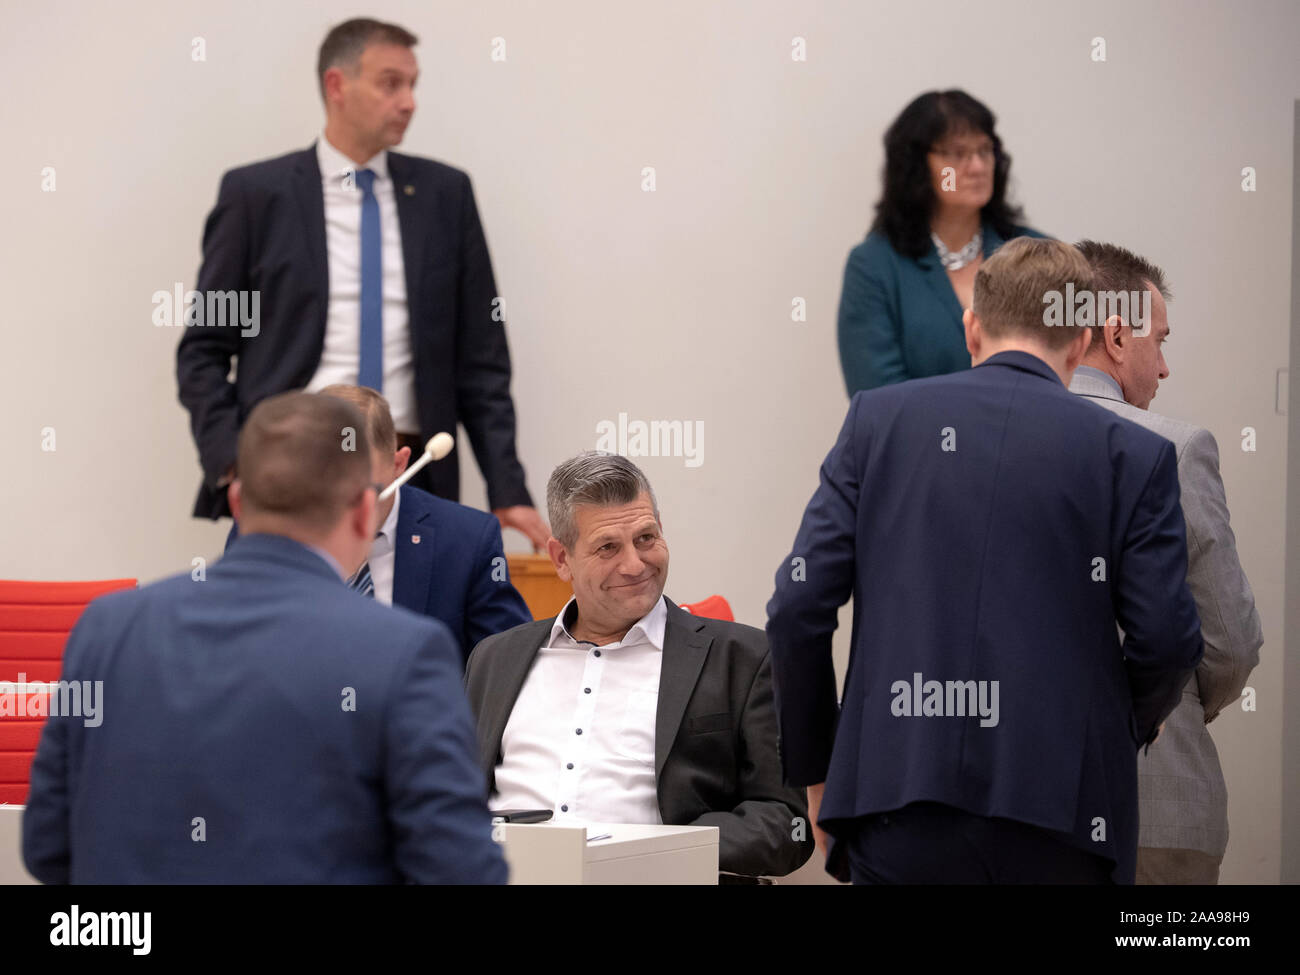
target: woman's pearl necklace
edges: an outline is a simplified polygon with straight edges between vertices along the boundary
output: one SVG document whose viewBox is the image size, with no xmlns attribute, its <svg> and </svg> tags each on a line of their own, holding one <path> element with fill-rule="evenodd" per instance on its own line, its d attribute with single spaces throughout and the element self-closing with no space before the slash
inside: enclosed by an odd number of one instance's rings
<svg viewBox="0 0 1300 975">
<path fill-rule="evenodd" d="M 969 243 L 957 251 L 951 251 L 935 233 L 931 232 L 931 238 L 937 250 L 941 262 L 945 270 L 952 271 L 958 270 L 979 258 L 982 252 L 982 231 L 978 231 Z"/>
</svg>

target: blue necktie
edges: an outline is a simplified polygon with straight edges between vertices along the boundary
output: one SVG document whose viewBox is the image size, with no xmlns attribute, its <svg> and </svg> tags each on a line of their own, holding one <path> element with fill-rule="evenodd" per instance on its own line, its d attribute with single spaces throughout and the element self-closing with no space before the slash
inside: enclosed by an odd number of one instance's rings
<svg viewBox="0 0 1300 975">
<path fill-rule="evenodd" d="M 382 260 L 380 218 L 378 203 L 373 191 L 375 173 L 368 168 L 356 172 L 356 183 L 362 192 L 361 211 L 361 231 L 360 348 L 358 385 L 382 392 L 383 368 L 382 285 Z"/>
<path fill-rule="evenodd" d="M 348 582 L 349 587 L 372 599 L 374 595 L 374 586 L 368 561 L 359 568 L 357 572 Z"/>
</svg>

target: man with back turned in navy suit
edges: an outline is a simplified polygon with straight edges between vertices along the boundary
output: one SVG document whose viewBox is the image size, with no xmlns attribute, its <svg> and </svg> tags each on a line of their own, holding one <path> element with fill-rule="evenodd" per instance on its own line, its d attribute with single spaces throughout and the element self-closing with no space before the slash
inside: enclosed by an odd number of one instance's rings
<svg viewBox="0 0 1300 975">
<path fill-rule="evenodd" d="M 832 874 L 861 883 L 1133 882 L 1138 834 L 1137 751 L 1154 739 L 1202 655 L 1199 618 L 1185 579 L 1188 563 L 1174 446 L 1162 437 L 1081 400 L 1066 388 L 1092 337 L 1090 328 L 1046 325 L 1045 309 L 1065 295 L 1092 296 L 1092 271 L 1079 250 L 1061 242 L 1024 238 L 1009 242 L 980 268 L 964 323 L 973 370 L 889 386 L 855 395 L 767 608 L 785 777 L 808 788 L 810 810 Z M 838 610 L 853 593 L 853 633 L 842 700 L 838 706 L 830 646 Z"/>
<path fill-rule="evenodd" d="M 429 494 L 408 484 L 377 506 L 378 533 L 366 562 L 349 584 L 383 604 L 400 606 L 440 620 L 456 635 L 464 661 L 474 646 L 487 637 L 533 620 L 527 606 L 509 579 L 498 522 L 489 514 Z M 338 397 L 357 407 L 365 415 L 372 456 L 371 477 L 375 484 L 388 485 L 405 471 L 412 457 L 409 447 L 397 447 L 389 406 L 381 395 L 364 387 L 333 385 L 321 390 L 322 395 Z"/>
<path fill-rule="evenodd" d="M 213 519 L 229 513 L 224 488 L 233 479 L 237 432 L 254 405 L 267 396 L 297 388 L 315 391 L 333 383 L 353 383 L 382 391 L 391 404 L 400 444 L 420 453 L 427 438 L 463 424 L 487 483 L 488 504 L 503 527 L 517 528 L 540 550 L 550 534 L 529 496 L 515 446 L 516 418 L 510 391 L 511 368 L 502 310 L 468 174 L 441 163 L 389 151 L 401 141 L 415 109 L 416 37 L 399 26 L 359 18 L 333 27 L 319 49 L 318 76 L 326 111 L 325 131 L 311 148 L 227 171 L 204 229 L 198 312 L 190 315 L 177 351 L 178 396 L 188 412 L 204 475 L 193 514 Z M 458 452 L 416 476 L 415 485 L 455 501 L 459 496 Z M 224 327 L 218 312 L 237 296 L 258 319 L 247 328 Z M 236 379 L 228 381 L 232 358 L 237 359 Z"/>
<path fill-rule="evenodd" d="M 68 639 L 62 677 L 101 688 L 97 724 L 62 716 L 47 719 L 32 767 L 30 796 L 23 818 L 23 856 L 29 872 L 44 883 L 503 883 L 507 868 L 492 837 L 484 784 L 474 757 L 474 730 L 461 683 L 460 651 L 445 625 L 349 592 L 343 581 L 364 561 L 374 538 L 376 497 L 363 418 L 351 404 L 329 397 L 293 392 L 267 399 L 254 408 L 239 437 L 239 479 L 231 485 L 231 505 L 245 532 L 215 566 L 93 601 Z"/>
</svg>

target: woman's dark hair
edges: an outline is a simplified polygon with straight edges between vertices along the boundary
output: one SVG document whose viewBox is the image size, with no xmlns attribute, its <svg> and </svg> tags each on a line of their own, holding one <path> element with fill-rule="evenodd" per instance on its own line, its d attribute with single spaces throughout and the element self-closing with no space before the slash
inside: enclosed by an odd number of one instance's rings
<svg viewBox="0 0 1300 975">
<path fill-rule="evenodd" d="M 1006 193 L 1011 160 L 995 131 L 995 115 L 984 105 L 960 89 L 924 93 L 912 101 L 891 124 L 884 137 L 885 155 L 882 192 L 871 229 L 882 233 L 899 253 L 916 259 L 931 250 L 930 223 L 935 201 L 927 155 L 941 139 L 970 129 L 987 135 L 994 144 L 995 166 L 992 196 L 981 212 L 981 220 L 992 225 L 1002 238 L 1011 239 L 1023 218 L 1023 209 L 1007 204 Z"/>
</svg>

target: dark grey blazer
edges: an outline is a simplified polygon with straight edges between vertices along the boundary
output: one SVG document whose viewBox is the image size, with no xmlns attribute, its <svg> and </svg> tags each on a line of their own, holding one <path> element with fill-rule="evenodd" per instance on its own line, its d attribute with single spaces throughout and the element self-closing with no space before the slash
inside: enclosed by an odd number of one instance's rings
<svg viewBox="0 0 1300 975">
<path fill-rule="evenodd" d="M 720 827 L 719 867 L 724 871 L 753 876 L 789 874 L 808 860 L 813 850 L 804 791 L 784 784 L 779 755 L 768 646 L 764 631 L 741 624 L 694 617 L 666 599 L 667 614 L 656 719 L 655 771 L 660 813 L 664 824 Z M 504 729 L 540 647 L 547 641 L 555 617 L 524 624 L 481 641 L 471 654 L 466 671 L 466 689 L 476 721 L 480 763 L 488 779 L 489 795 L 495 788 L 495 768 L 502 760 L 501 745 Z"/>
</svg>

